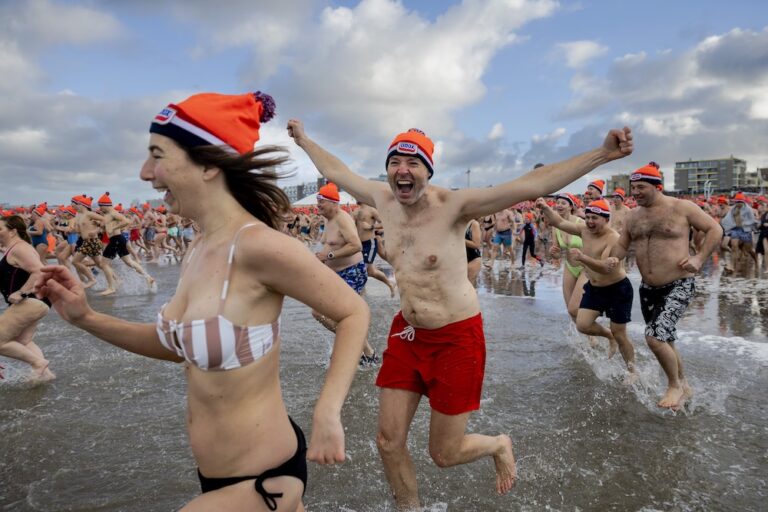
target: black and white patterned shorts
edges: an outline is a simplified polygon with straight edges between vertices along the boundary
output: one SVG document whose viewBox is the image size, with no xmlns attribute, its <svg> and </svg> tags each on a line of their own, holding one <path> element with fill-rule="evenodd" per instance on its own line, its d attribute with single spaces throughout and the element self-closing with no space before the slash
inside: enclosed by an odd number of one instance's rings
<svg viewBox="0 0 768 512">
<path fill-rule="evenodd" d="M 640 286 L 639 293 L 641 304 L 641 310 L 646 323 L 645 334 L 660 341 L 670 343 L 677 339 L 676 324 L 689 305 L 695 293 L 694 277 L 689 277 L 676 280 L 663 286 L 650 286 L 643 282 Z"/>
</svg>

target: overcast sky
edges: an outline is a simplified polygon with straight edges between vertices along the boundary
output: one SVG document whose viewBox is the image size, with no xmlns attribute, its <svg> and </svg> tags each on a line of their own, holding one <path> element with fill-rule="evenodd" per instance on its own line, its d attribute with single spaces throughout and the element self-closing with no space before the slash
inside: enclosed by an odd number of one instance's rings
<svg viewBox="0 0 768 512">
<path fill-rule="evenodd" d="M 65 203 L 80 192 L 99 197 L 106 189 L 121 202 L 157 197 L 137 176 L 146 153 L 149 122 L 162 107 L 197 92 L 239 93 L 261 89 L 276 98 L 278 116 L 263 127 L 261 143 L 284 145 L 292 150 L 294 175 L 286 184 L 314 180 L 318 172 L 288 138 L 284 126 L 291 116 L 304 120 L 308 134 L 364 176 L 383 173 L 386 148 L 395 134 L 415 126 L 426 132 L 436 143 L 434 184 L 465 187 L 469 168 L 472 186 L 485 186 L 518 176 L 538 162 L 553 162 L 599 145 L 608 129 L 628 124 L 635 132 L 636 152 L 629 158 L 603 167 L 568 188 L 580 192 L 589 180 L 632 170 L 652 160 L 660 163 L 671 187 L 674 161 L 736 156 L 747 160 L 749 170 L 768 165 L 768 9 L 764 1 L 572 1 L 534 0 L 397 1 L 250 0 L 104 1 L 27 0 L 0 4 L 0 203 Z"/>
</svg>

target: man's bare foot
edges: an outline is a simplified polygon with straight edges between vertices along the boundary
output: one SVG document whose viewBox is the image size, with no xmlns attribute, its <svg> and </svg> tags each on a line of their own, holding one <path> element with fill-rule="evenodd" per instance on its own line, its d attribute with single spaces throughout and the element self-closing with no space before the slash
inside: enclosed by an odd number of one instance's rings
<svg viewBox="0 0 768 512">
<path fill-rule="evenodd" d="M 630 370 L 626 375 L 622 383 L 626 386 L 629 386 L 633 385 L 638 381 L 639 377 L 638 373 L 634 370 Z"/>
<path fill-rule="evenodd" d="M 96 295 L 103 296 L 105 296 L 110 295 L 116 293 L 116 290 L 111 288 L 108 288 L 100 292 Z"/>
<path fill-rule="evenodd" d="M 148 285 L 151 289 L 155 283 L 155 279 L 152 277 L 148 275 L 146 277 L 148 284 Z"/>
<path fill-rule="evenodd" d="M 37 367 L 33 366 L 33 370 L 27 381 L 41 383 L 50 381 L 55 379 L 55 375 L 49 368 L 49 363 L 46 359 L 45 361 L 41 366 Z"/>
<path fill-rule="evenodd" d="M 590 348 L 594 349 L 597 348 L 598 344 L 598 343 L 597 339 L 593 336 L 588 336 L 588 340 Z"/>
<path fill-rule="evenodd" d="M 97 282 L 95 279 L 84 283 L 83 284 L 83 288 L 86 289 L 90 288 L 96 284 Z"/>
<path fill-rule="evenodd" d="M 611 359 L 616 353 L 618 349 L 618 344 L 615 338 L 609 338 L 608 341 L 609 341 L 608 358 Z"/>
<path fill-rule="evenodd" d="M 506 434 L 501 434 L 499 437 L 502 443 L 502 447 L 499 452 L 493 455 L 494 462 L 496 469 L 496 490 L 498 494 L 505 494 L 511 490 L 515 483 L 517 476 L 516 464 L 513 453 L 511 439 Z"/>
<path fill-rule="evenodd" d="M 683 398 L 684 392 L 682 385 L 672 386 L 670 385 L 662 399 L 658 402 L 657 406 L 663 408 L 676 409 Z"/>
</svg>

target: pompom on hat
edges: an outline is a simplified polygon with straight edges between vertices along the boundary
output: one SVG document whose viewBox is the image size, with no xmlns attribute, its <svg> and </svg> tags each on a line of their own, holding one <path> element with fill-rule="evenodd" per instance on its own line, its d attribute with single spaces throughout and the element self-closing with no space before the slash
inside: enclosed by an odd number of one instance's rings
<svg viewBox="0 0 768 512">
<path fill-rule="evenodd" d="M 338 188 L 334 183 L 329 182 L 318 190 L 317 200 L 324 200 L 336 203 L 340 203 L 340 196 Z"/>
<path fill-rule="evenodd" d="M 113 203 L 109 195 L 109 192 L 105 192 L 104 195 L 101 196 L 98 201 L 98 205 L 101 206 L 105 206 L 110 207 L 114 204 Z"/>
<path fill-rule="evenodd" d="M 600 194 L 602 197 L 605 187 L 605 181 L 603 180 L 594 180 L 588 184 L 587 188 L 592 187 L 596 189 Z"/>
<path fill-rule="evenodd" d="M 271 95 L 258 92 L 236 95 L 227 95 L 212 93 L 196 94 L 177 104 L 170 104 L 156 115 L 150 127 L 150 132 L 166 136 L 187 148 L 208 145 L 219 146 L 229 152 L 243 154 L 253 151 L 254 145 L 260 138 L 259 133 L 260 125 L 269 121 L 275 114 L 275 103 Z"/>
<path fill-rule="evenodd" d="M 634 171 L 630 176 L 630 182 L 643 181 L 657 186 L 660 191 L 663 186 L 663 178 L 659 170 L 659 166 L 654 162 L 650 162 L 649 164 Z"/>
<path fill-rule="evenodd" d="M 393 155 L 412 156 L 419 158 L 425 165 L 431 178 L 434 172 L 433 165 L 433 161 L 434 143 L 428 138 L 422 130 L 412 128 L 405 132 L 398 134 L 391 143 L 389 147 L 385 164 L 385 168 L 387 167 L 390 159 Z"/>
<path fill-rule="evenodd" d="M 585 208 L 585 213 L 592 213 L 606 218 L 610 218 L 610 208 L 607 202 L 603 199 L 599 199 L 590 202 Z"/>
</svg>

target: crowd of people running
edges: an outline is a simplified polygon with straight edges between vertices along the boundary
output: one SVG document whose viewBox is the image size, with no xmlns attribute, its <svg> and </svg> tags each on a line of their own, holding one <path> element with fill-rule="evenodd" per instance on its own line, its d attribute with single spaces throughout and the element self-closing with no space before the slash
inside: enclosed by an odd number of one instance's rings
<svg viewBox="0 0 768 512">
<path fill-rule="evenodd" d="M 63 319 L 117 347 L 152 358 L 185 364 L 188 384 L 189 432 L 202 492 L 184 510 L 301 510 L 309 460 L 325 465 L 345 459 L 341 410 L 358 365 L 381 365 L 375 384 L 380 388 L 377 445 L 398 509 L 409 510 L 420 507 L 416 474 L 406 439 L 422 395 L 430 399 L 429 452 L 437 466 L 448 467 L 490 456 L 495 465 L 497 493 L 508 493 L 518 478 L 511 440 L 506 434 L 482 435 L 465 432 L 471 412 L 479 409 L 485 366 L 483 322 L 475 286 L 479 272 L 511 272 L 519 256 L 520 268 L 563 265 L 562 287 L 565 309 L 580 333 L 608 340 L 608 354 L 621 353 L 627 367 L 626 384 L 637 382 L 633 344 L 627 333 L 634 293 L 624 265 L 631 249 L 642 280 L 639 293 L 647 343 L 667 377 L 667 388 L 658 406 L 678 410 L 692 394 L 675 341 L 675 325 L 694 295 L 694 277 L 713 251 L 721 246 L 729 271 L 746 261 L 766 267 L 768 203 L 764 197 L 675 198 L 665 194 L 659 166 L 651 162 L 630 174 L 631 190 L 607 190 L 603 181 L 593 180 L 581 196 L 559 191 L 601 165 L 633 153 L 631 129 L 611 130 L 598 148 L 554 164 L 540 164 L 522 177 L 487 188 L 450 190 L 429 184 L 435 170 L 433 141 L 416 128 L 396 135 L 383 158 L 389 182 L 374 182 L 359 175 L 308 137 L 300 120 L 290 119 L 287 132 L 329 182 L 318 190 L 316 206 L 294 209 L 276 182 L 288 157 L 282 148 L 257 145 L 260 125 L 274 115 L 274 100 L 263 93 L 236 95 L 200 94 L 163 108 L 151 123 L 147 157 L 139 176 L 164 195 L 164 206 L 114 204 L 108 192 L 96 200 L 84 194 L 73 197 L 70 204 L 51 208 L 46 203 L 2 212 L 0 219 L 0 290 L 9 306 L 0 317 L 0 354 L 28 363 L 36 380 L 55 378 L 34 338 L 36 326 L 53 306 Z M 313 415 L 310 442 L 289 415 L 279 387 L 280 314 L 285 295 L 308 305 L 317 321 L 334 335 L 333 350 Z M 117 257 L 154 287 L 149 265 L 161 261 L 180 263 L 179 285 L 152 323 L 129 322 L 90 307 L 87 293 L 116 294 L 121 284 L 111 265 Z M 368 342 L 370 312 L 362 296 L 369 276 L 381 281 L 400 302 L 381 355 Z M 356 205 L 340 205 L 340 187 L 358 200 Z M 377 254 L 392 267 L 391 278 L 375 264 Z M 88 292 L 97 282 L 97 272 L 105 278 L 104 290 Z M 607 315 L 609 327 L 596 321 Z"/>
</svg>

